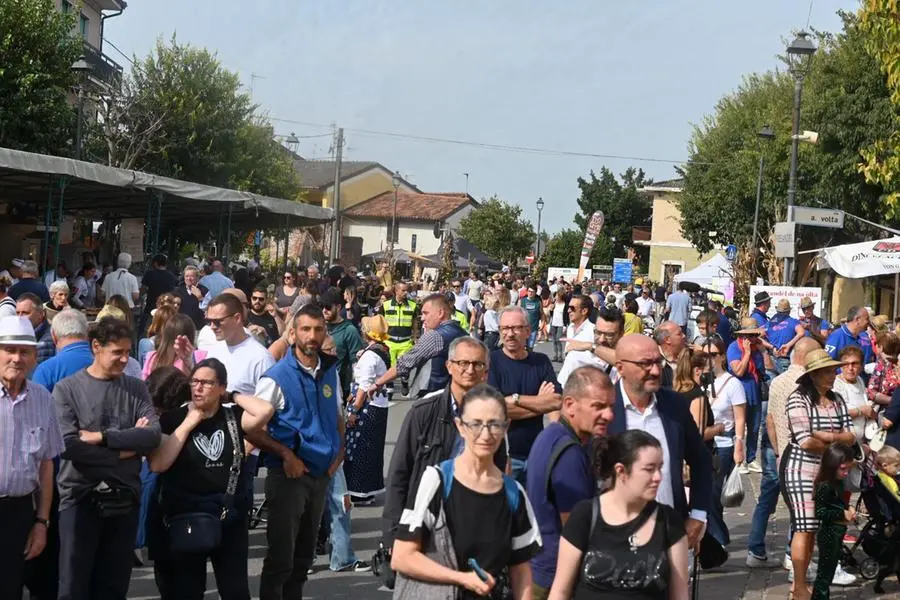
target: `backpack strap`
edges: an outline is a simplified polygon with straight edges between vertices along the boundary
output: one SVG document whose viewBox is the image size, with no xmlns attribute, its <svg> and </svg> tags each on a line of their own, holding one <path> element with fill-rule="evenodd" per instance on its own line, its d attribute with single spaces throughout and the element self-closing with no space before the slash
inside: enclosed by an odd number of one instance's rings
<svg viewBox="0 0 900 600">
<path fill-rule="evenodd" d="M 555 445 L 551 453 L 547 466 L 545 477 L 545 490 L 549 501 L 555 505 L 555 502 L 552 497 L 552 486 L 551 484 L 553 469 L 563 453 L 569 448 L 581 444 L 571 437 L 566 437 Z"/>
<path fill-rule="evenodd" d="M 592 533 L 596 525 L 598 519 L 599 513 L 599 496 L 595 496 L 592 498 L 591 515 L 590 532 Z"/>
<path fill-rule="evenodd" d="M 517 511 L 520 500 L 520 489 L 515 479 L 508 475 L 504 474 L 503 479 L 504 492 L 510 509 L 513 514 Z M 448 499 L 454 480 L 454 459 L 449 459 L 440 463 L 438 467 L 441 473 L 442 485 L 442 496 L 445 501 Z"/>
</svg>

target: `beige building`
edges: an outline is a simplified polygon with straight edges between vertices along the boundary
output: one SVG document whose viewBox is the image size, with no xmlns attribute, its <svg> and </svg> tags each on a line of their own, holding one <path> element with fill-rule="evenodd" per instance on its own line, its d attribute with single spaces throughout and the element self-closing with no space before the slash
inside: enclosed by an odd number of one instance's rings
<svg viewBox="0 0 900 600">
<path fill-rule="evenodd" d="M 713 256 L 717 251 L 700 254 L 689 241 L 684 238 L 681 232 L 681 214 L 675 197 L 682 192 L 684 183 L 682 178 L 658 182 L 638 190 L 652 197 L 652 218 L 649 239 L 634 239 L 633 244 L 649 247 L 649 258 L 648 275 L 651 280 L 671 287 L 673 277 L 682 272 L 692 269 Z"/>
<path fill-rule="evenodd" d="M 82 57 L 90 67 L 89 77 L 97 82 L 104 83 L 111 83 L 119 78 L 122 72 L 122 67 L 108 56 L 103 53 L 103 33 L 105 24 L 108 19 L 118 16 L 125 10 L 127 3 L 123 0 L 55 0 L 57 9 L 68 14 L 77 11 L 75 27 L 76 33 L 84 39 L 84 53 Z"/>
</svg>

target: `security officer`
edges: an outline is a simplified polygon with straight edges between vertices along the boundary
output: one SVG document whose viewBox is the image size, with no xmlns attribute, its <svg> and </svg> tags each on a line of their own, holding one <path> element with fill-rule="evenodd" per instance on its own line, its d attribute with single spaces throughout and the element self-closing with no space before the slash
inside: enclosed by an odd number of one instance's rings
<svg viewBox="0 0 900 600">
<path fill-rule="evenodd" d="M 419 318 L 419 306 L 408 298 L 408 284 L 401 282 L 394 284 L 394 298 L 383 303 L 380 311 L 387 321 L 389 338 L 386 342 L 389 349 L 391 364 L 395 365 L 399 357 L 410 350 L 413 346 L 414 330 L 417 326 Z"/>
<path fill-rule="evenodd" d="M 469 316 L 464 312 L 456 308 L 454 302 L 455 296 L 452 292 L 446 294 L 447 299 L 453 309 L 453 313 L 451 319 L 459 324 L 459 325 L 464 331 L 469 332 Z"/>
</svg>

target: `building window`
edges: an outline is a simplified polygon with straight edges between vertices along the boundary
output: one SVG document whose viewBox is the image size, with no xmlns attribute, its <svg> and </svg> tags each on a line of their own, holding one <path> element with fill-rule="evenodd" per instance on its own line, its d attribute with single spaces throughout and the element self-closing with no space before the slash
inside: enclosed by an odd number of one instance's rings
<svg viewBox="0 0 900 600">
<path fill-rule="evenodd" d="M 417 244 L 417 234 L 411 234 L 411 239 L 410 252 L 414 253 L 416 252 Z"/>
<path fill-rule="evenodd" d="M 68 0 L 62 0 L 61 3 L 61 11 L 65 14 L 67 14 L 71 12 L 72 7 L 72 3 Z"/>
<path fill-rule="evenodd" d="M 80 16 L 80 21 L 79 25 L 81 34 L 84 38 L 88 38 L 89 32 L 89 19 L 82 13 Z"/>
<path fill-rule="evenodd" d="M 400 223 L 397 224 L 397 231 L 392 231 L 392 221 L 388 221 L 387 226 L 387 239 L 389 242 L 392 241 L 395 243 L 399 243 L 399 233 Z"/>
</svg>

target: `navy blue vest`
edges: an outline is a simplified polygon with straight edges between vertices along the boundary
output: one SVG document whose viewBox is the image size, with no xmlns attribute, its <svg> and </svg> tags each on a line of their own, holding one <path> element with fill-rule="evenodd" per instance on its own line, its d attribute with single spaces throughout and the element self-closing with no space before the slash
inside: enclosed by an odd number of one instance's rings
<svg viewBox="0 0 900 600">
<path fill-rule="evenodd" d="M 429 392 L 445 388 L 448 384 L 450 380 L 449 372 L 447 371 L 446 364 L 448 357 L 449 347 L 452 341 L 460 337 L 467 336 L 467 332 L 455 321 L 449 320 L 440 324 L 434 331 L 442 337 L 443 341 L 443 347 L 441 353 L 431 359 L 431 372 L 429 378 L 427 387 L 425 391 Z"/>
<path fill-rule="evenodd" d="M 269 434 L 278 442 L 291 449 L 305 464 L 312 476 L 324 475 L 340 449 L 341 441 L 337 427 L 338 411 L 337 403 L 341 388 L 338 379 L 336 358 L 320 353 L 321 367 L 315 379 L 299 366 L 293 349 L 262 376 L 272 378 L 278 384 L 284 396 L 285 406 L 276 412 L 268 425 Z M 281 466 L 282 460 L 277 456 L 266 454 L 265 466 Z"/>
</svg>

